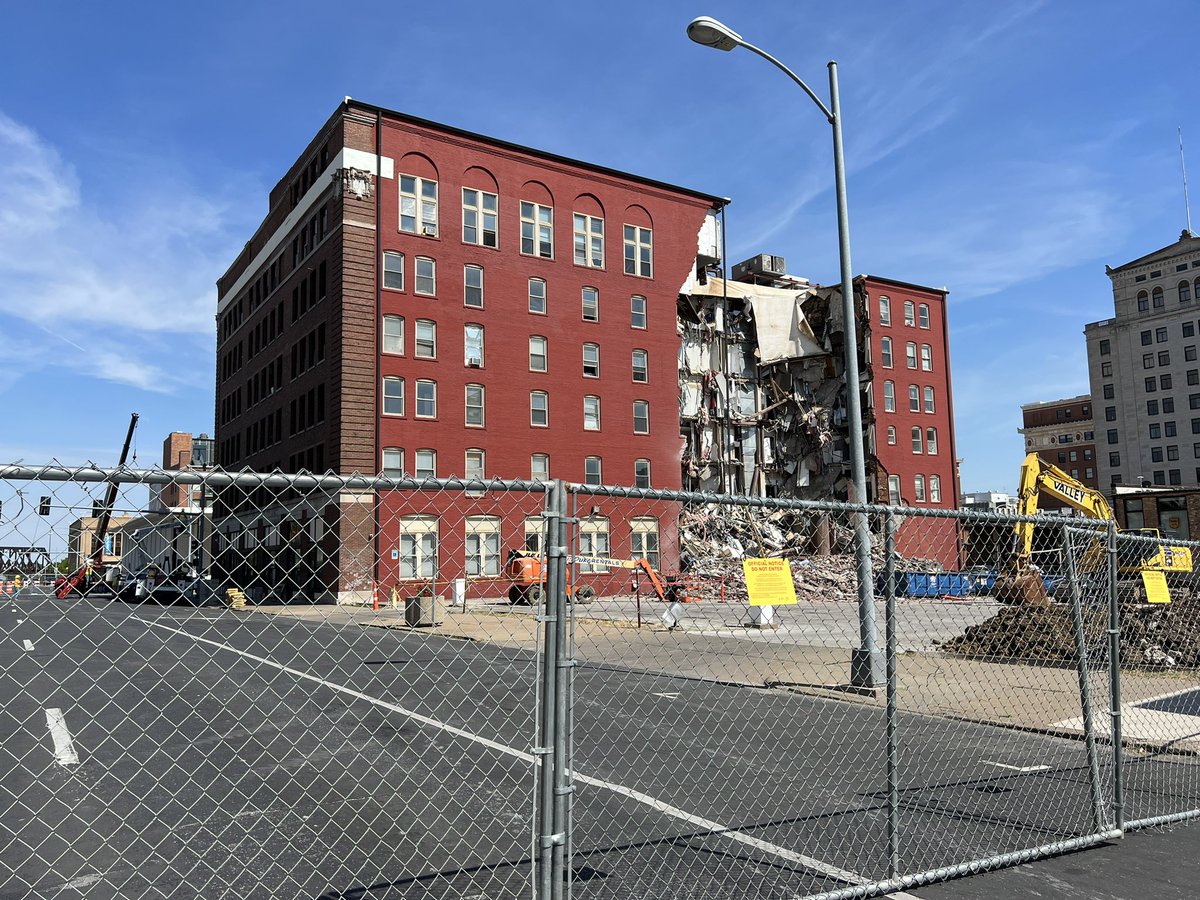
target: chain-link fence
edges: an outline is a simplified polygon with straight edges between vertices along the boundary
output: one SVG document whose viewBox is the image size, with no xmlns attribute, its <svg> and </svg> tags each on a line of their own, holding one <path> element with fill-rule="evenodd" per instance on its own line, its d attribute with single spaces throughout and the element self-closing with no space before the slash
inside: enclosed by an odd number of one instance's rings
<svg viewBox="0 0 1200 900">
<path fill-rule="evenodd" d="M 1191 817 L 1200 807 L 1200 628 L 1190 545 L 1078 519 L 1017 517 L 546 483 L 12 467 L 0 469 L 1 696 L 0 895 L 32 898 L 70 887 L 96 897 L 864 897 L 1088 846 L 1133 827 Z"/>
</svg>

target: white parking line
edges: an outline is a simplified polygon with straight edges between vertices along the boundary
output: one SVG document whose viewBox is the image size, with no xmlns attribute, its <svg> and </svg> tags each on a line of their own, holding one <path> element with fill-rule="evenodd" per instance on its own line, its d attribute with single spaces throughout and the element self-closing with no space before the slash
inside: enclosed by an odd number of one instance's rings
<svg viewBox="0 0 1200 900">
<path fill-rule="evenodd" d="M 652 692 L 652 695 L 655 696 L 673 700 L 679 698 L 680 694 L 679 692 Z"/>
<path fill-rule="evenodd" d="M 989 765 L 1022 773 L 1045 771 L 1051 768 L 1049 765 L 1038 765 L 1021 767 L 1002 763 L 984 760 L 983 763 Z"/>
<path fill-rule="evenodd" d="M 79 764 L 80 760 L 74 746 L 72 738 L 65 722 L 65 716 L 60 708 L 47 708 L 46 713 L 47 722 L 54 744 L 56 761 L 65 766 Z"/>
<path fill-rule="evenodd" d="M 27 652 L 32 652 L 35 648 L 33 643 L 29 639 L 25 639 L 23 642 L 24 650 Z"/>
<path fill-rule="evenodd" d="M 852 885 L 869 884 L 872 879 L 740 832 L 731 827 L 687 812 L 651 796 L 631 788 L 582 774 L 576 771 L 572 775 L 577 782 L 605 789 L 645 805 L 671 817 L 797 864 L 816 872 Z M 398 713 L 418 722 L 473 742 L 505 755 L 533 764 L 537 759 L 531 754 L 483 737 L 389 702 L 214 640 L 197 636 L 183 630 L 133 615 L 134 620 L 240 656 L 323 686 L 335 691 Z M 918 900 L 912 894 L 896 893 L 888 896 L 901 900 Z"/>
</svg>

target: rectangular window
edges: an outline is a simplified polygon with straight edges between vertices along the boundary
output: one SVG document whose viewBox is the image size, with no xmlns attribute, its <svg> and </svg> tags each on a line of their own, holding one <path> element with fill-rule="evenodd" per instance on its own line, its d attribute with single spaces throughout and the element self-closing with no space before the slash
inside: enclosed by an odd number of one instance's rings
<svg viewBox="0 0 1200 900">
<path fill-rule="evenodd" d="M 1118 429 L 1108 429 L 1106 435 L 1108 444 L 1113 445 L 1118 443 Z"/>
<path fill-rule="evenodd" d="M 659 540 L 658 521 L 652 518 L 640 517 L 631 520 L 631 554 L 634 559 L 645 558 L 652 568 L 657 569 L 659 565 Z"/>
<path fill-rule="evenodd" d="M 1172 397 L 1166 397 L 1162 399 L 1162 413 L 1174 413 L 1174 401 Z"/>
<path fill-rule="evenodd" d="M 1146 378 L 1144 381 L 1144 388 L 1146 392 L 1154 392 L 1156 389 L 1156 378 L 1152 376 Z"/>
<path fill-rule="evenodd" d="M 415 294 L 432 296 L 436 295 L 436 271 L 435 262 L 432 258 L 424 257 L 417 257 L 415 261 Z"/>
<path fill-rule="evenodd" d="M 485 451 L 481 449 L 469 449 L 465 451 L 464 474 L 464 479 L 470 481 L 485 481 Z M 466 496 L 480 497 L 484 495 L 484 490 L 476 488 L 469 488 L 465 490 Z M 470 519 L 468 519 L 468 534 L 470 527 Z"/>
<path fill-rule="evenodd" d="M 599 345 L 592 343 L 584 343 L 582 350 L 582 355 L 583 373 L 584 377 L 598 378 L 600 375 L 600 356 Z"/>
<path fill-rule="evenodd" d="M 896 408 L 895 401 L 895 386 L 893 381 L 888 380 L 884 382 L 884 409 L 888 412 L 894 412 Z"/>
<path fill-rule="evenodd" d="M 1155 339 L 1156 343 L 1162 343 L 1168 341 L 1168 329 L 1165 327 L 1160 327 L 1155 329 Z"/>
<path fill-rule="evenodd" d="M 593 395 L 588 395 L 584 397 L 584 411 L 583 426 L 584 430 L 596 431 L 600 430 L 600 397 Z"/>
<path fill-rule="evenodd" d="M 1140 341 L 1142 346 L 1150 346 L 1153 342 L 1153 334 L 1151 330 L 1145 330 L 1140 333 Z"/>
<path fill-rule="evenodd" d="M 438 232 L 438 185 L 436 181 L 402 174 L 400 178 L 400 219 L 399 226 L 401 231 L 429 236 L 436 236 Z"/>
<path fill-rule="evenodd" d="M 632 382 L 643 383 L 648 382 L 648 355 L 646 350 L 640 349 L 634 349 L 632 352 Z"/>
<path fill-rule="evenodd" d="M 415 477 L 422 479 L 437 477 L 436 455 L 436 451 L 432 449 L 418 449 L 415 454 L 415 469 L 414 473 Z"/>
<path fill-rule="evenodd" d="M 500 518 L 492 516 L 472 516 L 467 518 L 465 532 L 465 574 L 469 577 L 498 577 L 500 573 Z"/>
<path fill-rule="evenodd" d="M 932 474 L 929 478 L 929 499 L 931 503 L 941 503 L 940 480 L 940 476 Z"/>
<path fill-rule="evenodd" d="M 399 448 L 384 448 L 382 455 L 382 475 L 386 477 L 399 478 L 403 476 L 403 449 Z"/>
<path fill-rule="evenodd" d="M 1169 351 L 1158 351 L 1158 366 L 1166 366 L 1170 364 Z"/>
<path fill-rule="evenodd" d="M 1188 370 L 1186 374 L 1186 381 L 1189 386 L 1193 386 L 1200 385 L 1200 370 Z"/>
<path fill-rule="evenodd" d="M 606 558 L 610 556 L 609 528 L 608 518 L 589 516 L 580 520 L 578 527 L 578 537 L 579 555 L 584 556 Z M 608 572 L 608 567 L 602 563 L 584 563 L 578 569 L 582 572 Z M 595 463 L 596 480 L 587 483 L 600 484 L 599 475 L 599 457 L 589 457 L 585 462 L 585 472 L 591 473 L 591 463 Z"/>
<path fill-rule="evenodd" d="M 1121 463 L 1120 460 L 1120 456 L 1119 452 L 1109 452 L 1109 463 L 1111 467 L 1119 467 Z M 1200 458 L 1199 454 L 1197 458 Z"/>
<path fill-rule="evenodd" d="M 1158 415 L 1159 411 L 1158 400 L 1147 400 L 1147 415 L 1151 416 Z M 1110 421 L 1115 421 L 1115 407 L 1108 407 L 1108 409 L 1112 409 L 1114 414 L 1113 417 Z"/>
<path fill-rule="evenodd" d="M 1154 353 L 1143 354 L 1143 369 L 1152 369 L 1154 366 Z"/>
<path fill-rule="evenodd" d="M 484 308 L 484 271 L 482 267 L 475 265 L 465 265 L 464 270 L 464 306 L 478 308 Z"/>
<path fill-rule="evenodd" d="M 436 418 L 437 412 L 436 381 L 423 379 L 416 382 L 416 405 L 415 414 L 417 418 L 425 418 L 429 419 Z"/>
<path fill-rule="evenodd" d="M 384 289 L 404 290 L 404 257 L 402 253 L 387 251 L 383 252 L 383 285 Z"/>
<path fill-rule="evenodd" d="M 1110 355 L 1111 351 L 1111 347 L 1110 340 L 1104 339 L 1099 341 L 1099 354 L 1102 356 Z"/>
<path fill-rule="evenodd" d="M 1170 420 L 1164 423 L 1164 435 L 1167 437 L 1172 437 L 1176 436 L 1176 421 Z"/>
<path fill-rule="evenodd" d="M 1104 399 L 1114 399 L 1115 394 L 1114 391 L 1114 384 L 1104 384 L 1103 387 L 1103 395 Z"/>
<path fill-rule="evenodd" d="M 884 368 L 893 368 L 892 339 L 884 336 L 881 340 L 881 363 Z"/>
<path fill-rule="evenodd" d="M 936 428 L 926 428 L 926 452 L 930 455 L 936 455 L 938 451 L 937 448 L 937 433 Z"/>
<path fill-rule="evenodd" d="M 383 319 L 383 352 L 388 354 L 403 355 L 404 351 L 404 320 L 401 316 L 385 315 Z"/>
<path fill-rule="evenodd" d="M 923 344 L 921 347 L 921 369 L 925 371 L 933 371 L 932 358 L 932 350 L 931 345 Z"/>
<path fill-rule="evenodd" d="M 1166 456 L 1168 461 L 1177 461 L 1179 458 L 1179 449 L 1177 445 L 1170 445 L 1166 447 Z"/>
<path fill-rule="evenodd" d="M 544 482 L 549 480 L 549 455 L 541 453 L 536 453 L 531 455 L 531 480 Z"/>
<path fill-rule="evenodd" d="M 529 341 L 529 367 L 530 371 L 546 372 L 547 367 L 547 338 L 540 336 L 530 336 Z"/>
<path fill-rule="evenodd" d="M 400 519 L 400 539 L 398 551 L 399 563 L 399 578 L 404 579 L 432 579 L 436 577 L 436 568 L 438 537 L 438 519 L 430 516 L 407 516 Z"/>
<path fill-rule="evenodd" d="M 547 293 L 546 282 L 539 278 L 530 278 L 528 282 L 528 308 L 531 313 L 540 314 L 546 314 L 547 310 Z"/>
<path fill-rule="evenodd" d="M 920 454 L 923 452 L 922 429 L 918 426 L 911 427 L 911 438 L 912 452 L 915 454 Z"/>
<path fill-rule="evenodd" d="M 652 277 L 652 229 L 630 225 L 625 225 L 623 230 L 624 234 L 624 269 L 626 274 L 647 278 Z"/>
<path fill-rule="evenodd" d="M 404 378 L 388 376 L 383 379 L 383 415 L 404 416 Z"/>
<path fill-rule="evenodd" d="M 914 370 L 918 368 L 917 355 L 917 345 L 913 342 L 908 342 L 906 345 L 906 351 L 907 367 Z"/>
<path fill-rule="evenodd" d="M 600 457 L 590 456 L 585 458 L 585 483 L 591 485 L 598 485 L 602 484 L 602 465 Z M 580 554 L 583 555 L 592 555 L 590 554 Z"/>
<path fill-rule="evenodd" d="M 891 323 L 890 308 L 890 299 L 884 295 L 879 298 L 879 324 L 882 326 L 889 326 Z"/>
<path fill-rule="evenodd" d="M 915 307 L 913 301 L 904 301 L 904 324 L 907 326 L 914 326 L 915 322 Z"/>
<path fill-rule="evenodd" d="M 464 364 L 468 367 L 478 368 L 484 366 L 484 326 L 477 324 L 466 324 L 464 328 Z"/>
<path fill-rule="evenodd" d="M 923 303 L 919 305 L 919 327 L 923 329 L 930 329 L 930 310 L 927 304 Z"/>
<path fill-rule="evenodd" d="M 1185 361 L 1197 361 L 1197 349 L 1196 345 L 1189 345 L 1184 347 L 1184 357 Z"/>
<path fill-rule="evenodd" d="M 1151 450 L 1151 458 L 1152 462 L 1163 462 L 1163 452 L 1161 447 L 1153 447 Z"/>
<path fill-rule="evenodd" d="M 924 389 L 924 409 L 925 413 L 934 413 L 935 409 L 934 400 L 934 390 L 932 386 L 926 386 Z"/>
<path fill-rule="evenodd" d="M 548 395 L 544 392 L 535 391 L 530 393 L 530 421 L 532 426 L 539 427 L 548 427 Z"/>
<path fill-rule="evenodd" d="M 1104 362 L 1101 366 L 1101 371 L 1102 377 L 1112 377 L 1112 362 Z"/>
<path fill-rule="evenodd" d="M 1173 380 L 1171 374 L 1163 374 L 1159 376 L 1159 385 L 1160 389 L 1165 391 L 1171 389 Z"/>
<path fill-rule="evenodd" d="M 593 287 L 584 287 L 582 290 L 582 317 L 584 321 L 597 322 L 599 317 L 598 304 L 598 290 Z"/>
<path fill-rule="evenodd" d="M 921 503 L 926 502 L 925 481 L 925 477 L 919 474 L 914 476 L 914 495 L 915 501 Z"/>
<path fill-rule="evenodd" d="M 888 475 L 888 491 L 889 497 L 888 501 L 890 505 L 900 505 L 901 501 L 901 481 L 899 475 Z"/>
<path fill-rule="evenodd" d="M 573 217 L 574 227 L 574 264 L 598 268 L 604 268 L 604 219 L 576 213 Z"/>
<path fill-rule="evenodd" d="M 465 388 L 465 425 L 473 427 L 483 427 L 485 423 L 485 411 L 484 407 L 485 387 L 480 384 L 467 384 Z"/>
<path fill-rule="evenodd" d="M 1148 428 L 1148 434 L 1151 439 L 1161 439 L 1161 426 L 1157 423 L 1151 423 Z"/>
<path fill-rule="evenodd" d="M 479 190 L 464 188 L 462 192 L 463 204 L 463 242 L 493 248 L 498 246 L 497 227 L 497 195 Z"/>
<path fill-rule="evenodd" d="M 521 228 L 521 254 L 534 255 L 548 259 L 553 259 L 553 208 L 522 200 L 520 204 Z"/>
<path fill-rule="evenodd" d="M 921 408 L 920 397 L 920 392 L 917 385 L 910 385 L 909 392 L 909 396 L 910 412 L 919 412 Z"/>
<path fill-rule="evenodd" d="M 635 400 L 633 404 L 633 417 L 634 433 L 639 434 L 648 434 L 650 429 L 649 420 L 649 405 L 648 401 L 642 400 Z"/>
<path fill-rule="evenodd" d="M 1190 321 L 1182 323 L 1182 337 L 1191 337 L 1195 335 L 1195 324 Z"/>
<path fill-rule="evenodd" d="M 646 459 L 637 459 L 634 466 L 635 482 L 635 487 L 642 488 L 651 488 L 650 465 L 650 460 Z"/>
<path fill-rule="evenodd" d="M 417 358 L 436 358 L 436 323 L 430 320 L 418 319 L 415 323 L 415 332 L 414 353 Z"/>
<path fill-rule="evenodd" d="M 647 317 L 646 298 L 635 294 L 631 299 L 631 327 L 644 330 L 647 326 Z"/>
<path fill-rule="evenodd" d="M 1169 483 L 1173 485 L 1177 485 L 1181 484 L 1181 471 L 1178 469 L 1172 469 L 1168 471 Z"/>
</svg>

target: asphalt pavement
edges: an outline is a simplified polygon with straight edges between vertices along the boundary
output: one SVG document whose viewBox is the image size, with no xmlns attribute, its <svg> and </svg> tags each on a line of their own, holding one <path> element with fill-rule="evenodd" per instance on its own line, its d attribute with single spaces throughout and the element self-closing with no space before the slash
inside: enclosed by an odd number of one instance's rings
<svg viewBox="0 0 1200 900">
<path fill-rule="evenodd" d="M 28 588 L 4 604 L 0 626 L 0 835 L 0 897 L 483 897 L 528 896 L 532 866 L 537 693 L 536 656 L 525 648 L 416 632 L 226 610 L 128 605 L 99 599 L 63 603 Z M 580 899 L 793 897 L 879 879 L 887 874 L 887 776 L 882 709 L 828 698 L 608 665 L 598 656 L 577 667 L 575 685 L 574 896 Z M 1076 836 L 1093 829 L 1093 776 L 1081 740 L 905 713 L 899 759 L 899 861 L 906 872 L 933 868 Z M 1131 766 L 1131 794 L 1143 810 L 1200 805 L 1190 758 L 1154 757 Z M 1027 868 L 1045 874 L 1074 860 L 1109 859 L 1124 873 L 1139 868 L 1128 848 L 1145 845 L 1151 877 L 1164 878 L 1154 834 Z M 988 897 L 992 880 L 1051 889 L 1051 878 L 1020 869 L 912 891 L 917 897 Z"/>
</svg>

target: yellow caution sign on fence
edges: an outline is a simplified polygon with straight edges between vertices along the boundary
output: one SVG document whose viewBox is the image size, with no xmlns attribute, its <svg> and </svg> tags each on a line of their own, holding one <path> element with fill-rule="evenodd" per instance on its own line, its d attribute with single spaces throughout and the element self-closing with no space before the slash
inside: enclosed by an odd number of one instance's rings
<svg viewBox="0 0 1200 900">
<path fill-rule="evenodd" d="M 1171 599 L 1164 571 L 1142 571 L 1143 584 L 1146 590 L 1147 601 L 1151 603 L 1170 603 Z"/>
<path fill-rule="evenodd" d="M 750 606 L 759 606 L 793 605 L 797 603 L 794 582 L 788 561 L 783 559 L 748 558 L 743 560 L 743 566 Z"/>
</svg>

